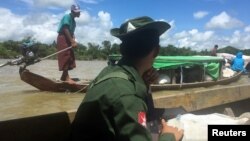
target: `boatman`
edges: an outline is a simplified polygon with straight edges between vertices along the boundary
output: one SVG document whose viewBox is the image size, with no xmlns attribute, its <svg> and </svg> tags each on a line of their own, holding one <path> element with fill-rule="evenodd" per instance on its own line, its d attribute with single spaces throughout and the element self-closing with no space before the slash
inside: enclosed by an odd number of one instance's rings
<svg viewBox="0 0 250 141">
<path fill-rule="evenodd" d="M 218 46 L 217 44 L 215 45 L 214 46 L 214 47 L 211 51 L 211 56 L 217 56 L 217 52 Z"/>
<path fill-rule="evenodd" d="M 120 28 L 115 28 L 111 30 L 111 34 L 121 40 L 120 51 L 123 58 L 116 64 L 108 66 L 102 70 L 98 76 L 91 83 L 83 101 L 79 107 L 72 125 L 70 140 L 75 141 L 151 141 L 152 139 L 151 134 L 147 127 L 146 121 L 147 123 L 148 104 L 147 102 L 149 83 L 155 81 L 156 77 L 155 71 L 152 68 L 152 66 L 154 59 L 158 54 L 160 48 L 159 43 L 159 36 L 171 27 L 168 23 L 161 21 L 155 21 L 148 16 L 131 19 L 121 25 Z M 162 124 L 162 129 L 159 138 L 162 141 L 171 141 L 180 140 L 183 135 L 183 130 L 179 130 L 176 128 L 168 126 L 165 120 L 161 120 Z"/>
<path fill-rule="evenodd" d="M 64 15 L 64 16 L 60 22 L 58 30 L 57 45 L 57 50 L 59 51 L 65 49 L 69 47 L 73 47 L 69 49 L 62 52 L 58 54 L 58 59 L 59 71 L 62 71 L 61 80 L 70 83 L 70 84 L 75 83 L 70 77 L 68 73 L 69 70 L 71 70 L 76 67 L 75 60 L 74 52 L 72 48 L 78 47 L 77 46 L 77 44 L 75 40 L 75 36 L 74 34 L 76 26 L 75 18 L 80 16 L 80 7 L 77 5 L 72 5 L 71 8 L 71 13 Z"/>
</svg>

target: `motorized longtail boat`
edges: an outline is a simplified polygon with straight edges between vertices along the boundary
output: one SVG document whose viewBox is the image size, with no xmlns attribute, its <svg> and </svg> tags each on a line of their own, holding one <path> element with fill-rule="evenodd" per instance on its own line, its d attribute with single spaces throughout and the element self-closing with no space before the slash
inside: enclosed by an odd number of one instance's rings
<svg viewBox="0 0 250 141">
<path fill-rule="evenodd" d="M 25 82 L 33 86 L 38 89 L 43 91 L 60 92 L 85 92 L 89 83 L 89 80 L 88 82 L 72 84 L 62 81 L 56 81 L 31 72 L 27 69 L 25 68 L 28 66 L 37 63 L 50 57 L 60 53 L 73 47 L 71 47 L 71 46 L 64 49 L 47 56 L 42 58 L 38 58 L 38 56 L 32 51 L 32 47 L 25 47 L 21 48 L 22 50 L 22 56 L 20 56 L 16 59 L 11 61 L 9 61 L 3 64 L 0 64 L 0 68 L 5 66 L 8 65 L 22 65 L 19 70 L 20 78 Z"/>
</svg>

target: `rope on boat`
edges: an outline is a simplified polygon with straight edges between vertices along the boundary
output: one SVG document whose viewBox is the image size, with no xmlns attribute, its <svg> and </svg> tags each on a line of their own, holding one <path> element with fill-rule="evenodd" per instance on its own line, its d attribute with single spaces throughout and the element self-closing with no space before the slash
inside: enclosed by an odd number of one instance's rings
<svg viewBox="0 0 250 141">
<path fill-rule="evenodd" d="M 88 87 L 88 85 L 85 86 L 79 90 L 73 93 L 74 94 L 78 93 L 82 91 Z"/>
<path fill-rule="evenodd" d="M 12 62 L 9 61 L 3 64 L 0 64 L 0 68 L 10 64 Z"/>
<path fill-rule="evenodd" d="M 31 62 L 31 60 L 24 57 L 25 56 L 20 57 L 17 59 L 10 61 L 7 62 L 3 64 L 0 64 L 0 68 L 5 66 L 8 65 L 19 65 L 23 63 L 25 63 L 24 68 L 27 66 L 32 65 L 30 64 L 34 64 L 41 61 L 46 59 L 50 57 L 60 53 L 67 50 L 72 48 L 72 46 L 66 48 L 56 52 L 43 58 L 39 58 L 35 59 L 33 57 Z"/>
<path fill-rule="evenodd" d="M 44 60 L 50 57 L 60 53 L 69 49 L 73 47 L 71 46 L 69 47 L 68 47 L 59 51 L 45 57 L 40 59 L 41 60 L 39 61 Z"/>
</svg>

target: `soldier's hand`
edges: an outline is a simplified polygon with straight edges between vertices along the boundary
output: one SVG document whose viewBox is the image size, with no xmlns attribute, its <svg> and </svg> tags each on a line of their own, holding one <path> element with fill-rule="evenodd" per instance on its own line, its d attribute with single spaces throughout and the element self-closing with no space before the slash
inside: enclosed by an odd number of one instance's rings
<svg viewBox="0 0 250 141">
<path fill-rule="evenodd" d="M 72 48 L 76 48 L 77 46 L 77 44 L 75 40 L 72 40 L 71 43 Z"/>
<path fill-rule="evenodd" d="M 175 127 L 167 125 L 167 123 L 163 118 L 161 121 L 162 127 L 161 134 L 167 133 L 171 133 L 174 134 L 176 141 L 180 141 L 182 139 L 184 131 L 183 129 L 179 129 Z"/>
<path fill-rule="evenodd" d="M 159 77 L 159 74 L 156 69 L 152 68 L 150 68 L 150 69 L 146 71 L 143 75 L 143 79 L 147 86 L 148 85 L 149 87 L 149 85 L 157 82 Z"/>
</svg>

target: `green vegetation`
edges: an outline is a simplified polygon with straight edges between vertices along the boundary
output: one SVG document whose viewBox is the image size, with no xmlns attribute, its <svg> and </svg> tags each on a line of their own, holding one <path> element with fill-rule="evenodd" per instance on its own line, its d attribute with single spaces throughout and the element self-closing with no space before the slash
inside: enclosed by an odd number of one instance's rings
<svg viewBox="0 0 250 141">
<path fill-rule="evenodd" d="M 86 46 L 82 44 L 78 44 L 78 48 L 75 48 L 75 54 L 77 59 L 80 60 L 106 60 L 109 54 L 119 54 L 119 44 L 113 44 L 112 45 L 110 41 L 103 41 L 101 45 L 100 45 L 93 43 L 88 43 L 87 46 Z M 193 55 L 208 55 L 210 54 L 210 50 L 195 51 L 188 47 L 178 48 L 173 45 L 169 45 L 165 47 L 161 47 L 159 55 L 171 56 L 184 55 L 182 56 Z M 12 59 L 16 57 L 17 56 L 21 55 L 20 48 L 21 45 L 23 41 L 16 41 L 8 40 L 10 41 L 5 41 L 0 43 L 0 58 L 8 59 Z M 36 42 L 34 47 L 34 51 L 40 58 L 47 56 L 56 52 L 56 44 L 55 42 L 51 44 L 45 44 L 38 42 Z M 226 46 L 228 47 L 218 49 L 218 52 L 230 53 L 231 54 L 236 54 L 239 50 L 235 48 L 230 46 Z M 240 50 L 241 51 L 246 55 L 250 55 L 250 49 L 246 49 L 248 50 Z M 50 58 L 52 59 L 56 59 L 56 55 L 52 57 Z"/>
<path fill-rule="evenodd" d="M 101 46 L 97 44 L 92 43 L 88 43 L 87 47 L 81 44 L 78 44 L 78 47 L 74 49 L 75 55 L 78 60 L 106 60 L 109 54 L 118 54 L 119 52 L 119 45 L 117 44 L 112 44 L 108 41 L 103 41 Z M 21 46 L 23 42 L 24 41 L 16 41 L 8 40 L 10 41 L 5 41 L 0 43 L 0 58 L 7 59 L 12 59 L 18 56 L 22 55 L 21 50 Z M 32 49 L 35 54 L 37 54 L 38 57 L 42 58 L 46 56 L 50 55 L 56 52 L 57 52 L 56 46 L 55 42 L 51 44 L 44 44 L 39 42 L 35 42 L 35 44 Z M 49 58 L 52 59 L 56 59 L 56 55 Z"/>
</svg>

